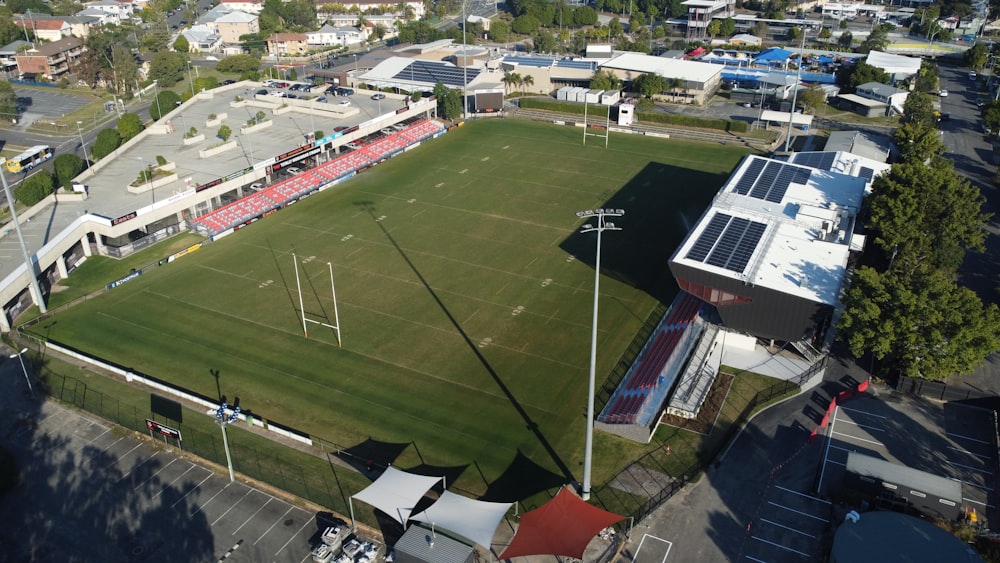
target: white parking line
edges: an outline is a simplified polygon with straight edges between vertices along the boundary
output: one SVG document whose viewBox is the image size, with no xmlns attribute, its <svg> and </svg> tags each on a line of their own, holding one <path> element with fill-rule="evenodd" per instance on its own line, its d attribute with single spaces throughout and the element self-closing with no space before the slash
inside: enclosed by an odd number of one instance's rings
<svg viewBox="0 0 1000 563">
<path fill-rule="evenodd" d="M 752 536 L 752 538 L 758 541 L 795 553 L 804 557 L 809 557 L 810 554 L 793 549 L 778 543 L 767 540 L 756 536 Z"/>
<path fill-rule="evenodd" d="M 136 465 L 122 476 L 119 480 L 119 483 L 131 475 L 131 473 L 158 455 L 159 450 L 155 450 L 151 456 L 143 460 L 143 461 Z"/>
<path fill-rule="evenodd" d="M 312 522 L 307 519 L 303 525 L 303 526 L 298 529 L 289 539 L 275 554 L 277 557 L 293 540 L 297 538 L 300 533 Z"/>
<path fill-rule="evenodd" d="M 966 469 L 987 475 L 992 475 L 992 472 L 986 470 L 981 468 L 978 468 L 958 463 L 949 460 L 945 460 L 948 464 Z"/>
<path fill-rule="evenodd" d="M 174 503 L 170 506 L 172 507 L 176 506 L 176 505 L 184 500 L 188 496 L 199 488 L 203 484 L 208 480 L 213 477 L 213 473 L 209 472 L 209 475 L 207 476 L 190 490 L 181 497 Z"/>
<path fill-rule="evenodd" d="M 967 485 L 991 492 L 994 490 L 992 489 L 981 485 L 956 478 L 950 477 L 951 480 L 960 482 Z"/>
<path fill-rule="evenodd" d="M 830 422 L 830 434 L 827 435 L 827 443 L 824 452 L 823 459 L 819 479 L 817 485 L 817 492 L 821 492 L 826 467 L 832 442 L 832 433 L 833 433 L 840 407 L 835 407 L 833 418 Z"/>
<path fill-rule="evenodd" d="M 798 534 L 808 537 L 812 539 L 816 539 L 817 538 L 813 535 L 793 528 L 773 521 L 767 519 L 761 518 L 760 521 Z"/>
<path fill-rule="evenodd" d="M 830 459 L 826 462 L 832 464 L 846 467 L 846 463 L 837 461 Z"/>
<path fill-rule="evenodd" d="M 751 561 L 753 561 L 757 563 L 768 563 L 764 561 L 750 556 L 744 556 Z"/>
<path fill-rule="evenodd" d="M 177 458 L 173 458 L 170 462 L 163 466 L 157 471 L 153 474 L 147 479 L 134 488 L 134 490 L 138 490 L 140 488 L 159 474 L 172 464 L 177 461 Z"/>
<path fill-rule="evenodd" d="M 811 514 L 793 509 L 776 503 L 772 501 L 768 501 L 768 504 L 772 505 L 785 510 L 804 516 L 818 520 L 825 523 L 829 523 L 829 520 L 821 517 L 815 516 Z"/>
<path fill-rule="evenodd" d="M 840 450 L 840 451 L 849 452 L 855 452 L 858 450 L 851 448 L 846 448 L 838 446 L 836 446 L 830 445 L 831 449 Z"/>
<path fill-rule="evenodd" d="M 946 435 L 952 437 L 966 440 L 974 442 L 989 445 L 993 444 L 990 442 L 962 435 L 950 433 L 946 433 Z"/>
<path fill-rule="evenodd" d="M 975 453 L 971 451 L 950 446 L 949 445 L 948 449 L 959 452 L 971 455 L 982 459 L 991 460 L 993 456 L 987 455 L 983 455 Z"/>
<path fill-rule="evenodd" d="M 190 464 L 190 467 L 180 475 L 169 483 L 162 489 L 152 497 L 154 499 L 158 497 L 170 487 L 179 480 L 183 478 L 189 472 L 196 467 L 194 464 Z"/>
<path fill-rule="evenodd" d="M 663 558 L 661 562 L 665 562 L 667 558 L 672 547 L 672 542 L 663 539 L 658 537 L 647 534 L 644 534 L 639 544 L 636 549 L 636 553 L 634 554 L 632 559 L 632 563 L 634 563 L 641 550 L 644 543 L 647 538 L 651 538 L 653 540 L 659 541 L 667 544 L 667 548 Z"/>
<path fill-rule="evenodd" d="M 224 517 L 240 503 L 244 499 L 252 492 L 255 490 L 249 487 L 247 491 L 240 499 L 234 503 L 221 515 L 212 523 L 212 528 Z"/>
<path fill-rule="evenodd" d="M 290 506 L 288 510 L 280 517 L 276 519 L 274 523 L 251 545 L 256 545 L 262 539 L 281 521 L 285 518 L 285 516 L 294 509 L 294 506 Z"/>
<path fill-rule="evenodd" d="M 776 488 L 787 492 L 795 494 L 808 499 L 817 501 L 828 505 L 832 504 L 831 501 L 813 496 L 808 494 L 793 490 L 777 485 L 775 485 Z"/>
<path fill-rule="evenodd" d="M 234 531 L 232 535 L 236 535 L 243 527 L 259 514 L 261 510 L 267 506 L 273 500 L 273 497 L 267 500 L 261 507 L 246 519 L 243 524 L 242 524 Z"/>
<path fill-rule="evenodd" d="M 865 425 L 846 419 L 840 421 L 843 423 L 854 425 L 868 430 L 877 431 L 885 431 L 885 428 L 879 428 L 872 426 Z"/>
<path fill-rule="evenodd" d="M 880 442 L 874 440 L 870 440 L 856 436 L 848 434 L 837 432 L 833 432 L 834 435 L 836 435 L 867 443 L 873 444 L 879 446 L 884 446 L 884 444 Z"/>
<path fill-rule="evenodd" d="M 190 515 L 192 516 L 203 510 L 207 505 L 214 501 L 216 497 L 227 489 L 233 483 L 229 482 L 214 495 L 205 502 L 198 505 L 196 509 Z"/>
<path fill-rule="evenodd" d="M 963 497 L 963 501 L 979 505 L 988 507 L 989 508 L 995 508 L 995 506 L 993 505 L 967 498 Z"/>
<path fill-rule="evenodd" d="M 132 448 L 117 458 L 116 457 L 116 462 L 120 462 L 123 458 L 130 454 L 134 451 L 142 446 L 144 444 L 141 442 L 139 442 Z"/>
<path fill-rule="evenodd" d="M 885 416 L 879 415 L 865 411 L 853 408 L 843 407 L 838 407 L 850 413 L 857 413 L 865 415 L 879 418 L 884 419 L 888 418 Z"/>
</svg>

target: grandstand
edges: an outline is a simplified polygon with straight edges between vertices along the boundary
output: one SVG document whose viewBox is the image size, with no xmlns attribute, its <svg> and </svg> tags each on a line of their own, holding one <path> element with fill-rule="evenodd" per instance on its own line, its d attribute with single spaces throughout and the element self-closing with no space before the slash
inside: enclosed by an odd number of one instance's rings
<svg viewBox="0 0 1000 563">
<path fill-rule="evenodd" d="M 359 141 L 357 149 L 339 155 L 334 159 L 243 197 L 225 206 L 191 220 L 193 229 L 210 236 L 215 236 L 228 230 L 253 221 L 272 211 L 282 208 L 315 191 L 320 190 L 345 179 L 374 164 L 390 158 L 419 143 L 440 133 L 443 129 L 441 125 L 433 121 L 417 118 L 404 123 L 405 127 L 399 131 Z"/>
<path fill-rule="evenodd" d="M 596 420 L 596 424 L 603 430 L 633 438 L 641 435 L 645 441 L 651 434 L 650 428 L 657 419 L 662 406 L 668 397 L 684 366 L 691 351 L 699 340 L 704 325 L 700 317 L 703 305 L 702 301 L 682 291 L 665 315 L 641 352 Z"/>
</svg>

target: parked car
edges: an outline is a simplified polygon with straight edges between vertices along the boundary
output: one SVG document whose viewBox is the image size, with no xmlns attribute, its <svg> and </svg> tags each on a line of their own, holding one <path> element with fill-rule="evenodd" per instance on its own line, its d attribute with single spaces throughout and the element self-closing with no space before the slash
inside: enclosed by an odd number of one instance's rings
<svg viewBox="0 0 1000 563">
<path fill-rule="evenodd" d="M 223 85 L 230 85 L 235 83 L 237 81 L 230 79 L 226 80 L 225 80 L 220 84 Z"/>
<path fill-rule="evenodd" d="M 248 187 L 252 190 L 256 192 L 265 187 L 263 183 L 256 182 L 258 183 L 253 183 Z"/>
<path fill-rule="evenodd" d="M 939 96 L 942 97 L 947 97 L 948 95 L 948 91 L 945 89 L 941 89 L 939 92 Z"/>
<path fill-rule="evenodd" d="M 277 81 L 268 79 L 269 80 L 265 80 L 262 82 L 262 86 L 270 88 L 271 87 L 276 87 L 274 86 L 278 83 Z"/>
<path fill-rule="evenodd" d="M 321 96 L 316 99 L 317 102 L 327 102 L 328 100 L 329 99 L 325 96 Z"/>
<path fill-rule="evenodd" d="M 380 100 L 385 99 L 385 95 L 381 93 L 376 93 L 371 96 L 372 101 L 373 100 Z"/>
<path fill-rule="evenodd" d="M 304 90 L 303 89 L 304 85 L 300 84 L 292 84 L 289 88 L 289 90 L 298 91 Z"/>
<path fill-rule="evenodd" d="M 287 169 L 286 167 L 286 172 L 290 175 L 296 175 L 301 173 L 303 169 L 296 167 L 288 167 Z"/>
<path fill-rule="evenodd" d="M 256 91 L 255 94 L 260 95 L 268 95 L 269 93 L 269 91 L 265 89 L 260 89 Z"/>
<path fill-rule="evenodd" d="M 337 95 L 340 96 L 349 96 L 354 95 L 355 91 L 353 90 L 354 89 L 341 87 L 337 89 Z"/>
<path fill-rule="evenodd" d="M 337 105 L 347 107 L 345 106 L 350 106 L 351 104 L 350 100 L 343 100 L 337 103 L 339 104 Z"/>
<path fill-rule="evenodd" d="M 289 86 L 290 85 L 286 82 L 277 82 L 274 86 L 278 88 L 288 88 Z"/>
</svg>

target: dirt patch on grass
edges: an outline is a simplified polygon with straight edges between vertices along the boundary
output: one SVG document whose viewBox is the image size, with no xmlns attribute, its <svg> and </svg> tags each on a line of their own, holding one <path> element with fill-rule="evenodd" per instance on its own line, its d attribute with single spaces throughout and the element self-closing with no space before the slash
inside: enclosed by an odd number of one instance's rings
<svg viewBox="0 0 1000 563">
<path fill-rule="evenodd" d="M 736 377 L 730 373 L 720 372 L 715 379 L 707 397 L 695 419 L 686 419 L 681 417 L 664 414 L 660 423 L 709 436 L 712 430 L 720 412 L 723 407 L 730 388 Z"/>
</svg>

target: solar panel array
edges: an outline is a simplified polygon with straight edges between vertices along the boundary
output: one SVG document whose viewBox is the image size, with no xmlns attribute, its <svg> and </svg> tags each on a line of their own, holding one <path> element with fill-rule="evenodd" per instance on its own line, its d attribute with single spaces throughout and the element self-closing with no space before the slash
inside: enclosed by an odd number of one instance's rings
<svg viewBox="0 0 1000 563">
<path fill-rule="evenodd" d="M 808 153 L 796 153 L 793 157 L 791 161 L 797 164 L 821 170 L 829 171 L 833 170 L 833 166 L 836 159 L 836 153 L 832 152 L 812 152 Z"/>
<path fill-rule="evenodd" d="M 463 86 L 466 73 L 469 82 L 473 81 L 483 69 L 470 67 L 466 69 L 445 63 L 432 61 L 413 60 L 407 67 L 395 74 L 392 79 L 422 82 L 434 84 L 440 82 L 447 86 L 458 87 Z"/>
<path fill-rule="evenodd" d="M 740 273 L 744 271 L 759 243 L 766 229 L 766 224 L 723 213 L 717 212 L 710 220 L 688 252 L 686 258 Z"/>
<path fill-rule="evenodd" d="M 767 161 L 756 159 L 750 163 L 732 191 L 741 195 L 745 195 L 773 203 L 780 203 L 791 183 L 803 184 L 807 183 L 810 176 L 810 170 L 774 161 Z"/>
<path fill-rule="evenodd" d="M 594 61 L 587 61 L 576 59 L 563 59 L 556 62 L 556 67 L 590 70 L 596 70 L 598 64 Z"/>
<path fill-rule="evenodd" d="M 550 67 L 555 63 L 555 59 L 547 57 L 529 57 L 507 56 L 503 58 L 504 62 L 513 63 L 524 66 L 530 66 L 543 68 Z"/>
</svg>

